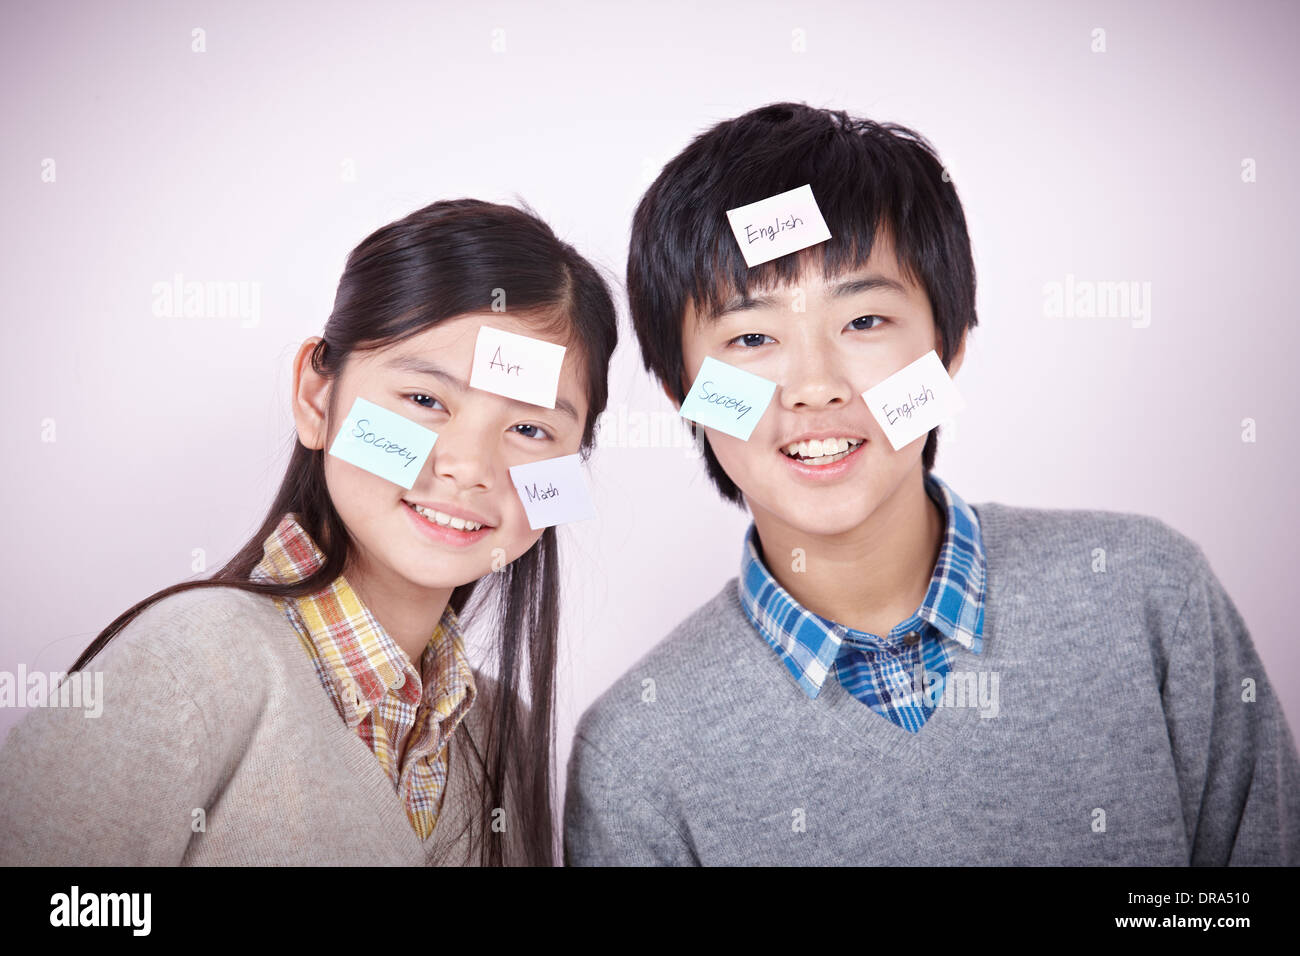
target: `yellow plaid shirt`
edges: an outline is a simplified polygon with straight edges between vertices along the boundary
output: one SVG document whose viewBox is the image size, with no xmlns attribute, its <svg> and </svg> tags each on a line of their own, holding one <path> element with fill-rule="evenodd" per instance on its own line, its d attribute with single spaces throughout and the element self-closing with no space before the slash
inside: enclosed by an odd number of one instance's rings
<svg viewBox="0 0 1300 956">
<path fill-rule="evenodd" d="M 433 833 L 447 781 L 447 742 L 474 702 L 476 691 L 456 613 L 448 605 L 421 657 L 419 673 L 341 575 L 329 586 L 304 598 L 273 599 L 291 621 L 324 686 L 346 724 L 354 728 L 378 759 L 404 803 L 412 827 L 423 839 Z M 256 581 L 298 582 L 324 563 L 324 557 L 293 514 L 287 514 L 264 544 L 264 557 L 249 576 Z"/>
</svg>

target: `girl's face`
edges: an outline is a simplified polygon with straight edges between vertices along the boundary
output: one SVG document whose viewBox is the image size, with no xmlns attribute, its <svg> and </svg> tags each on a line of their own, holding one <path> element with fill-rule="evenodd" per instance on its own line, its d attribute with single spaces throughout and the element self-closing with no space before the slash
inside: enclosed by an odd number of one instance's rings
<svg viewBox="0 0 1300 956">
<path fill-rule="evenodd" d="M 436 443 L 410 490 L 326 453 L 325 474 L 329 495 L 356 544 L 355 568 L 373 591 L 444 590 L 468 583 L 504 566 L 526 552 L 543 533 L 531 529 L 508 470 L 512 466 L 577 453 L 589 405 L 580 355 L 568 347 L 563 360 L 554 409 L 528 404 L 467 385 L 477 336 L 484 325 L 567 346 L 554 335 L 503 313 L 467 315 L 447 320 L 414 337 L 376 351 L 352 353 L 337 380 L 320 379 L 303 360 L 318 340 L 310 339 L 300 350 L 295 376 L 295 414 L 300 438 L 308 448 L 329 448 L 358 396 L 438 433 Z M 334 420 L 326 433 L 324 413 L 332 396 Z M 455 527 L 465 521 L 480 524 L 478 529 Z"/>
</svg>

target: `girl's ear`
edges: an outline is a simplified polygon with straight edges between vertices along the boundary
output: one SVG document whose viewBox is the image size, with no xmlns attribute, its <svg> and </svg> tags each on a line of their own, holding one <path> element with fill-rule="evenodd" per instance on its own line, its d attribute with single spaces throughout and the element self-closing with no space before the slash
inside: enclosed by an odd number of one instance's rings
<svg viewBox="0 0 1300 956">
<path fill-rule="evenodd" d="M 331 380 L 317 373 L 312 367 L 311 358 L 321 337 L 311 337 L 304 341 L 295 355 L 293 370 L 292 411 L 299 439 L 306 448 L 314 450 L 324 448 L 328 438 L 326 419 L 330 394 Z"/>
</svg>

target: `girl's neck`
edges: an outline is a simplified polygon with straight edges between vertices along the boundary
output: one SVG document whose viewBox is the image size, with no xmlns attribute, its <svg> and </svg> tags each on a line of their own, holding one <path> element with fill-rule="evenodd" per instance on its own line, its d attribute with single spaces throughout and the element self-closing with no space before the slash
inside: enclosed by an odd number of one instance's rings
<svg viewBox="0 0 1300 956">
<path fill-rule="evenodd" d="M 386 632 L 410 659 L 419 673 L 421 658 L 443 615 L 453 590 L 449 588 L 430 589 L 419 587 L 407 581 L 392 582 L 391 577 L 371 574 L 351 563 L 344 573 L 348 583 Z"/>
</svg>

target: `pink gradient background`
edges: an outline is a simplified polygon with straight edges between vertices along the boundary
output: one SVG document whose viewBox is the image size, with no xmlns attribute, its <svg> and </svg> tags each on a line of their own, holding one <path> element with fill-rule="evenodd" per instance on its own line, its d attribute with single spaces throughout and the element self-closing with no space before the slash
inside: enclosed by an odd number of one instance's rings
<svg viewBox="0 0 1300 956">
<path fill-rule="evenodd" d="M 914 126 L 938 147 L 965 201 L 979 275 L 979 324 L 957 383 L 968 405 L 936 468 L 968 501 L 1138 512 L 1158 516 L 1199 543 L 1245 618 L 1297 736 L 1300 730 L 1300 655 L 1289 618 L 1297 553 L 1297 421 L 1291 368 L 1299 340 L 1289 296 L 1297 244 L 1296 7 L 1285 3 L 869 3 L 855 2 L 619 5 L 274 3 L 58 3 L 7 7 L 1 15 L 5 330 L 3 407 L 10 416 L 0 487 L 7 513 L 0 670 L 62 670 L 113 617 L 151 592 L 191 576 L 191 550 L 202 547 L 213 571 L 256 529 L 287 460 L 289 361 L 299 341 L 323 328 L 346 253 L 373 229 L 438 198 L 524 199 L 582 252 L 621 279 L 632 207 L 662 164 L 706 126 L 769 101 L 795 99 Z M 566 577 L 558 759 L 562 783 L 574 721 L 599 692 L 737 571 L 745 515 L 721 506 L 696 461 L 678 449 L 601 448 L 590 469 L 600 519 L 561 529 Z M 1066 277 L 1152 283 L 1152 324 L 1044 317 L 1043 284 Z M 179 272 L 189 279 L 262 282 L 261 321 L 155 318 L 150 288 Z M 618 287 L 624 338 L 612 369 L 611 410 L 671 410 L 641 368 Z M 190 52 L 190 28 L 206 29 L 207 53 Z M 1093 27 L 1106 29 L 1107 53 L 1089 52 Z M 1257 420 L 1257 443 L 1240 441 L 1244 417 Z M 57 183 L 40 181 L 44 158 L 57 161 Z M 1245 157 L 1257 161 L 1258 182 L 1240 181 Z M 791 52 L 793 29 L 806 31 L 807 53 Z M 57 442 L 41 442 L 43 420 L 55 419 Z M 0 709 L 0 733 L 25 712 Z M 493 29 L 505 29 L 506 52 L 492 52 Z M 351 159 L 358 179 L 344 183 L 340 164 Z"/>
</svg>

